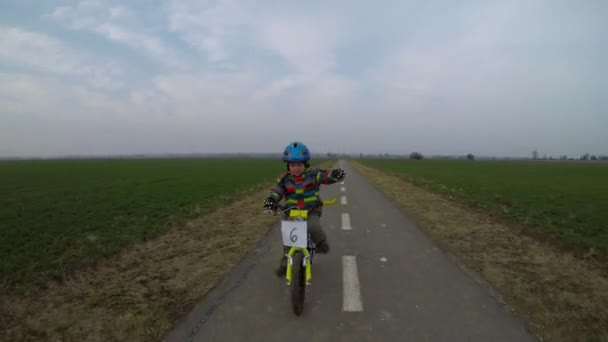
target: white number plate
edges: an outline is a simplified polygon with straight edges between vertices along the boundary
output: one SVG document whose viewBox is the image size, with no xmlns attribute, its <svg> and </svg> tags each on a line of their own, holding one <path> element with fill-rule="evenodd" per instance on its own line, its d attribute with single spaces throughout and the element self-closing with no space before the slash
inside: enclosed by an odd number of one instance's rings
<svg viewBox="0 0 608 342">
<path fill-rule="evenodd" d="M 284 246 L 297 247 L 307 248 L 307 221 L 294 221 L 282 220 L 282 224 L 281 228 L 282 232 L 282 237 Z"/>
</svg>

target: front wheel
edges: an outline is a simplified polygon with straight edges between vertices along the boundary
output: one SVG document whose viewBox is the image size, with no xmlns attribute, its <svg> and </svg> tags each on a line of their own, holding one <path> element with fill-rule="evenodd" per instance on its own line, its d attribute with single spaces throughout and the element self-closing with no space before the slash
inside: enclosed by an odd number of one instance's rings
<svg viewBox="0 0 608 342">
<path fill-rule="evenodd" d="M 305 267 L 303 267 L 303 253 L 298 251 L 293 256 L 292 274 L 291 287 L 291 292 L 292 306 L 295 314 L 299 316 L 302 313 L 304 305 L 305 295 L 306 280 L 305 275 Z"/>
</svg>

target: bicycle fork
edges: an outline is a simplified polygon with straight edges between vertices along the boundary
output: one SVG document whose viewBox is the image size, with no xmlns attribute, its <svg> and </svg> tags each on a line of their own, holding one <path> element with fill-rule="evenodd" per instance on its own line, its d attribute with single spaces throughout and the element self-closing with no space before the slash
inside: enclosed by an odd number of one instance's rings
<svg viewBox="0 0 608 342">
<path fill-rule="evenodd" d="M 312 276 L 311 265 L 311 256 L 309 252 L 306 248 L 292 247 L 289 252 L 289 253 L 285 255 L 287 259 L 286 280 L 287 285 L 291 285 L 293 267 L 292 269 L 293 261 L 293 256 L 296 252 L 301 251 L 304 255 L 302 261 L 302 265 L 305 269 L 305 275 L 306 285 L 310 285 Z"/>
</svg>

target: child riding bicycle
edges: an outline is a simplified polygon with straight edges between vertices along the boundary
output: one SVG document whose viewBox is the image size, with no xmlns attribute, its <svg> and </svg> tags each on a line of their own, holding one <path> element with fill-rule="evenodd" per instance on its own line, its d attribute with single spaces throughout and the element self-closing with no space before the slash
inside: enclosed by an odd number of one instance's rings
<svg viewBox="0 0 608 342">
<path fill-rule="evenodd" d="M 345 177 L 345 172 L 340 167 L 331 171 L 313 167 L 309 165 L 310 153 L 306 145 L 300 142 L 292 142 L 285 148 L 282 159 L 287 165 L 287 172 L 283 173 L 277 178 L 277 182 L 273 187 L 264 202 L 264 208 L 268 210 L 275 210 L 278 203 L 285 197 L 286 208 L 309 209 L 308 226 L 312 241 L 316 244 L 316 252 L 325 254 L 329 252 L 329 246 L 326 235 L 320 223 L 323 205 L 322 201 L 319 196 L 319 189 L 321 185 L 327 185 L 342 181 Z M 279 266 L 275 273 L 278 277 L 286 274 L 287 260 L 284 255 L 289 251 L 289 247 L 284 247 Z"/>
</svg>

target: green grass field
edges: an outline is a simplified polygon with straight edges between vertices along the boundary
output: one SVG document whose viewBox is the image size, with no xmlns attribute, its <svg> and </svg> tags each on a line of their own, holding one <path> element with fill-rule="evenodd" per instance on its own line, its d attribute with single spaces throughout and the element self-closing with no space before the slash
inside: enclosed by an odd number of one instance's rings
<svg viewBox="0 0 608 342">
<path fill-rule="evenodd" d="M 91 160 L 53 161 L 17 161 L 0 163 L 0 235 L 0 292 L 14 292 L 36 283 L 41 284 L 52 278 L 58 278 L 77 267 L 89 265 L 106 256 L 112 255 L 131 243 L 142 241 L 165 232 L 173 225 L 203 214 L 228 203 L 240 192 L 267 181 L 274 180 L 279 173 L 285 171 L 283 163 L 276 160 L 244 159 L 207 159 L 203 160 Z"/>
<path fill-rule="evenodd" d="M 496 215 L 535 227 L 541 231 L 550 233 L 575 246 L 586 248 L 592 248 L 601 253 L 608 253 L 608 163 L 596 162 L 539 162 L 505 161 L 393 160 L 363 160 L 364 164 L 402 176 L 414 183 L 453 197 L 458 200 L 486 210 Z"/>
</svg>

